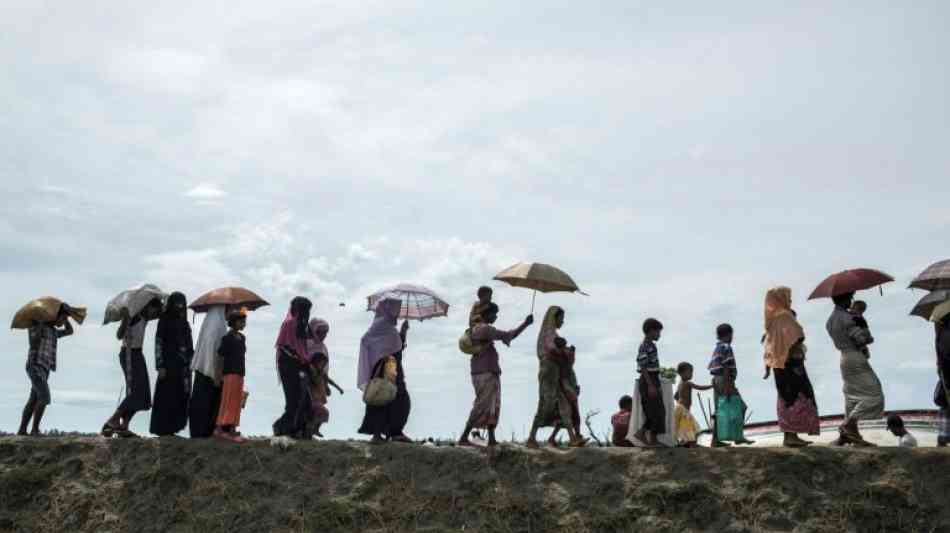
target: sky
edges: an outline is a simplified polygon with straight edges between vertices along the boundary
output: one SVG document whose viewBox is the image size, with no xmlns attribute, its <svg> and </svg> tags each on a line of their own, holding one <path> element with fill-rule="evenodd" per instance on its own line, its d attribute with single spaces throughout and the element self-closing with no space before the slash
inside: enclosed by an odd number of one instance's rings
<svg viewBox="0 0 950 533">
<path fill-rule="evenodd" d="M 522 260 L 557 264 L 590 295 L 539 295 L 535 315 L 539 322 L 549 304 L 568 311 L 562 335 L 577 346 L 582 411 L 601 411 L 591 422 L 602 433 L 620 395 L 632 392 L 642 320 L 657 316 L 666 326 L 659 348 L 664 367 L 687 361 L 704 369 L 720 322 L 734 324 L 741 388 L 755 420 L 775 420 L 775 384 L 762 380 L 762 316 L 765 291 L 775 285 L 789 285 L 809 341 L 808 363 L 822 415 L 843 412 L 838 356 L 823 329 L 831 302 L 805 299 L 826 275 L 850 267 L 874 267 L 894 275 L 896 282 L 864 295 L 875 342 L 871 360 L 883 382 L 888 409 L 931 408 L 935 374 L 932 325 L 906 314 L 923 292 L 904 289 L 930 263 L 947 258 L 950 181 L 950 82 L 945 55 L 950 46 L 950 6 L 943 2 L 679 2 L 381 2 L 60 3 L 0 1 L 0 217 L 0 316 L 10 317 L 29 299 L 51 294 L 91 310 L 87 322 L 61 344 L 45 427 L 95 432 L 116 407 L 123 385 L 114 326 L 100 326 L 106 301 L 122 290 L 147 281 L 194 298 L 213 288 L 240 284 L 261 294 L 273 304 L 249 317 L 246 434 L 267 434 L 283 407 L 272 347 L 291 298 L 300 294 L 315 301 L 315 315 L 330 321 L 331 374 L 348 392 L 331 398 L 327 437 L 355 438 L 363 407 L 355 383 L 359 339 L 371 320 L 364 297 L 398 281 L 427 285 L 452 304 L 448 318 L 412 324 L 404 365 L 413 406 L 407 432 L 411 437 L 454 437 L 462 430 L 473 398 L 466 357 L 456 348 L 478 285 L 492 284 L 501 310 L 498 326 L 513 329 L 531 310 L 531 292 L 490 281 L 495 272 Z M 503 352 L 501 436 L 526 436 L 537 402 L 536 324 Z M 9 329 L 0 339 L 8 370 L 0 375 L 0 430 L 13 431 L 29 392 L 26 333 Z M 146 355 L 154 381 L 153 324 L 147 334 Z M 131 429 L 147 432 L 148 414 L 137 416 Z"/>
</svg>

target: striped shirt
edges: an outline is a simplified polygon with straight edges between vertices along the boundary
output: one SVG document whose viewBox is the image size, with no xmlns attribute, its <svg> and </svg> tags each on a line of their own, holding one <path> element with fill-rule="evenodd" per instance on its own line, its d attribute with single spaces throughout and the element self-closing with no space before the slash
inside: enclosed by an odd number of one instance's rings
<svg viewBox="0 0 950 533">
<path fill-rule="evenodd" d="M 659 362 L 657 345 L 652 340 L 646 339 L 640 346 L 637 358 L 637 369 L 639 373 L 648 372 L 659 372 L 660 367 Z"/>
<path fill-rule="evenodd" d="M 737 376 L 737 369 L 735 357 L 730 343 L 718 342 L 715 348 L 708 367 L 711 375 L 716 376 L 724 375 L 726 371 L 730 371 L 732 376 Z"/>
</svg>

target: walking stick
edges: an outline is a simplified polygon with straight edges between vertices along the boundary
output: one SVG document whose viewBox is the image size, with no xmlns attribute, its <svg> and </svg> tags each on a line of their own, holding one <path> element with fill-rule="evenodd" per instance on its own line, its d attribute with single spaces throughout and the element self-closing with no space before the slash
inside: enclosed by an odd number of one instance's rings
<svg viewBox="0 0 950 533">
<path fill-rule="evenodd" d="M 711 429 L 712 425 L 706 411 L 704 403 L 702 398 L 701 393 L 697 392 L 697 397 L 699 401 L 699 405 L 703 414 L 705 421 L 707 425 L 707 429 Z"/>
</svg>

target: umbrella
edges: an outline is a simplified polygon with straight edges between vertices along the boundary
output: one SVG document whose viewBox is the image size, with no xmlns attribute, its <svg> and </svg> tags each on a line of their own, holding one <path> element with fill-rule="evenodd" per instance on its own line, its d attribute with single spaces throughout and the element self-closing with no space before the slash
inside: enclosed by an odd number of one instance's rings
<svg viewBox="0 0 950 533">
<path fill-rule="evenodd" d="M 10 328 L 17 329 L 28 329 L 34 321 L 41 322 L 52 322 L 56 319 L 64 302 L 54 297 L 43 297 L 31 301 L 19 309 L 15 315 Z M 82 324 L 86 318 L 87 312 L 86 308 L 68 306 L 67 315 L 74 319 L 78 324 Z"/>
<path fill-rule="evenodd" d="M 543 293 L 556 292 L 567 292 L 584 294 L 570 276 L 561 270 L 553 266 L 541 263 L 519 263 L 504 270 L 495 276 L 495 280 L 502 281 L 512 286 L 532 289 L 536 292 L 532 296 L 532 313 L 534 308 L 534 300 L 537 290 Z"/>
<path fill-rule="evenodd" d="M 928 321 L 931 317 L 936 307 L 950 299 L 950 290 L 938 290 L 929 293 L 919 300 L 910 313 L 911 316 L 918 316 Z"/>
<path fill-rule="evenodd" d="M 808 299 L 828 298 L 875 287 L 895 280 L 894 278 L 880 271 L 872 269 L 860 268 L 858 269 L 846 270 L 830 276 L 823 281 L 812 293 Z"/>
<path fill-rule="evenodd" d="M 403 283 L 377 292 L 367 297 L 367 311 L 374 311 L 380 301 L 387 298 L 394 298 L 402 301 L 399 318 L 416 320 L 420 321 L 431 318 L 447 316 L 449 307 L 448 303 L 433 291 L 423 286 L 408 284 Z"/>
<path fill-rule="evenodd" d="M 150 302 L 157 299 L 163 303 L 167 296 L 157 286 L 150 284 L 144 284 L 142 286 L 124 291 L 115 297 L 107 304 L 104 319 L 103 326 L 112 322 L 121 321 L 123 308 L 128 311 L 128 316 L 133 317 L 140 313 Z"/>
<path fill-rule="evenodd" d="M 937 306 L 934 310 L 929 320 L 935 323 L 938 323 L 948 315 L 950 315 L 950 300 Z"/>
<path fill-rule="evenodd" d="M 932 291 L 944 289 L 950 289 L 950 258 L 933 264 L 926 269 L 913 280 L 908 288 L 917 288 Z"/>
<path fill-rule="evenodd" d="M 270 305 L 269 303 L 255 293 L 247 289 L 239 287 L 227 287 L 216 289 L 204 294 L 190 304 L 190 308 L 197 313 L 206 312 L 213 306 L 218 305 L 232 305 L 244 307 L 251 311 L 255 310 L 261 307 Z"/>
</svg>

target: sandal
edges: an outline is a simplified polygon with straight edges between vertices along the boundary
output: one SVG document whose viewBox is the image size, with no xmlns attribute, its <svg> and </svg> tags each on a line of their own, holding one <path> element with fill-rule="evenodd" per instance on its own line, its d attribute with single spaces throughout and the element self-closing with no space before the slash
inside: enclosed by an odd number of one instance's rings
<svg viewBox="0 0 950 533">
<path fill-rule="evenodd" d="M 112 425 L 107 421 L 103 426 L 100 433 L 103 436 L 109 438 L 113 437 L 113 436 L 119 428 Z"/>
<path fill-rule="evenodd" d="M 586 446 L 586 445 L 589 441 L 589 439 L 582 437 L 581 437 L 576 440 L 569 443 L 569 447 L 572 448 L 582 448 Z"/>
<path fill-rule="evenodd" d="M 538 441 L 527 441 L 524 446 L 529 449 L 533 449 L 536 450 L 541 448 L 537 442 Z"/>
</svg>

